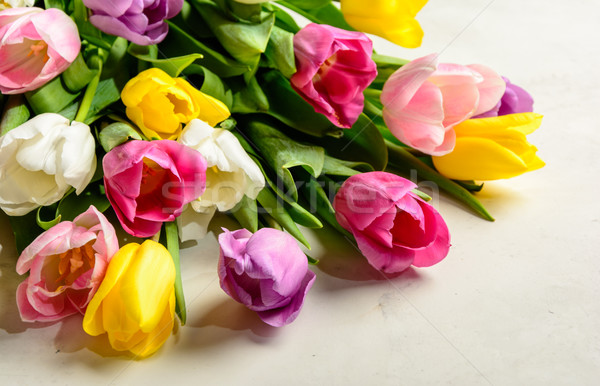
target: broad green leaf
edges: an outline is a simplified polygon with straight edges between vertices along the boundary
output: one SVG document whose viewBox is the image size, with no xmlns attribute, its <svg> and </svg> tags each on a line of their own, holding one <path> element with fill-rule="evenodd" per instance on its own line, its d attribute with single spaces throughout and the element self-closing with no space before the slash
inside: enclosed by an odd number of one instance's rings
<svg viewBox="0 0 600 386">
<path fill-rule="evenodd" d="M 335 217 L 335 211 L 328 195 L 333 197 L 337 191 L 333 183 L 329 183 L 326 181 L 319 181 L 310 177 L 302 187 L 302 192 L 305 198 L 311 204 L 311 210 L 314 208 L 320 217 L 346 237 L 352 238 L 353 236 L 338 223 Z M 324 188 L 324 185 L 327 189 L 327 192 Z"/>
<path fill-rule="evenodd" d="M 289 233 L 308 248 L 310 249 L 310 245 L 306 239 L 298 228 L 293 220 L 282 204 L 271 190 L 265 187 L 258 195 L 257 200 L 260 204 L 267 212 L 271 216 Z"/>
<path fill-rule="evenodd" d="M 96 72 L 95 70 L 90 70 L 80 53 L 72 64 L 63 72 L 62 76 L 64 83 L 68 90 L 72 92 L 76 92 L 84 88 L 92 79 L 95 76 Z"/>
<path fill-rule="evenodd" d="M 244 195 L 241 201 L 231 211 L 231 213 L 243 228 L 245 228 L 251 232 L 255 233 L 258 229 L 258 212 L 256 199 L 251 199 Z"/>
<path fill-rule="evenodd" d="M 128 53 L 140 60 L 151 63 L 153 67 L 159 68 L 164 71 L 172 77 L 178 77 L 183 70 L 197 60 L 202 58 L 203 54 L 194 53 L 186 55 L 174 57 L 169 57 L 162 59 L 158 59 L 155 55 L 156 46 L 140 46 L 133 44 L 129 44 Z"/>
<path fill-rule="evenodd" d="M 333 136 L 337 137 L 342 136 L 342 129 L 334 125 L 323 115 L 315 112 L 314 108 L 299 95 L 291 86 L 289 80 L 277 71 L 269 71 L 263 74 L 259 74 L 257 77 L 268 99 L 270 108 L 268 114 L 276 118 L 290 127 L 307 134 L 318 137 L 327 136 Z"/>
<path fill-rule="evenodd" d="M 264 5 L 265 9 L 275 13 L 276 18 L 275 25 L 280 28 L 293 34 L 297 33 L 300 29 L 300 28 L 292 16 L 291 16 L 284 10 L 277 6 L 273 3 L 265 3 Z"/>
<path fill-rule="evenodd" d="M 261 21 L 262 8 L 260 4 L 246 4 L 233 0 L 226 0 L 226 4 L 229 11 L 231 15 L 239 20 L 243 20 L 248 21 L 253 23 L 257 23 Z"/>
<path fill-rule="evenodd" d="M 21 94 L 8 96 L 8 99 L 3 107 L 2 114 L 2 118 L 0 121 L 0 136 L 1 136 L 24 123 L 30 118 L 30 112 L 26 105 L 25 100 Z"/>
<path fill-rule="evenodd" d="M 223 102 L 231 111 L 233 103 L 233 97 L 232 92 L 227 85 L 223 82 L 219 76 L 205 67 L 193 63 L 184 70 L 183 75 L 189 77 L 195 75 L 203 76 L 202 85 L 199 89 L 204 93 L 214 97 Z M 193 83 L 192 78 L 189 82 Z"/>
<path fill-rule="evenodd" d="M 61 10 L 64 11 L 66 10 L 65 5 L 65 1 L 63 0 L 44 0 L 44 8 L 47 9 L 52 8 L 56 8 Z"/>
<path fill-rule="evenodd" d="M 250 70 L 249 66 L 230 58 L 211 48 L 207 45 L 197 40 L 170 21 L 167 21 L 170 29 L 165 39 L 159 46 L 160 51 L 168 57 L 175 56 L 179 56 L 196 53 L 203 54 L 202 65 L 219 76 L 224 78 L 234 76 L 245 74 Z"/>
<path fill-rule="evenodd" d="M 331 4 L 332 0 L 286 0 L 286 2 L 295 6 L 301 9 L 308 10 L 312 10 L 310 9 L 322 7 L 326 5 Z"/>
<path fill-rule="evenodd" d="M 37 211 L 36 212 L 36 221 L 37 225 L 45 231 L 51 228 L 55 225 L 59 223 L 61 221 L 61 217 L 60 214 L 56 215 L 53 219 L 49 220 L 42 220 L 41 217 L 41 213 L 40 213 L 43 209 L 45 207 L 39 207 Z"/>
<path fill-rule="evenodd" d="M 321 174 L 330 175 L 344 176 L 348 177 L 357 174 L 361 172 L 367 172 L 374 171 L 374 168 L 369 164 L 364 162 L 360 162 L 348 161 L 339 159 L 326 155 L 323 169 Z"/>
<path fill-rule="evenodd" d="M 257 148 L 266 163 L 275 171 L 276 175 L 283 183 L 287 193 L 297 202 L 297 191 L 293 177 L 289 169 L 297 166 L 301 166 L 312 175 L 316 177 L 320 175 L 324 164 L 324 149 L 318 146 L 305 145 L 291 139 L 278 130 L 273 127 L 268 122 L 255 120 L 245 122 L 241 128 L 243 132 L 249 139 L 252 145 Z"/>
<path fill-rule="evenodd" d="M 338 8 L 330 2 L 322 2 L 327 3 L 319 7 L 311 7 L 303 8 L 293 3 L 300 3 L 302 2 L 291 1 L 277 1 L 282 5 L 297 13 L 315 23 L 322 24 L 327 24 L 339 28 L 352 31 L 354 30 L 345 20 L 339 8 Z"/>
<path fill-rule="evenodd" d="M 256 156 L 251 154 L 250 156 L 260 169 L 268 186 L 285 202 L 284 206 L 296 224 L 311 228 L 322 228 L 323 225 L 320 220 L 311 213 L 303 206 L 292 199 L 275 184 L 270 177 L 263 166 L 260 159 Z"/>
<path fill-rule="evenodd" d="M 79 93 L 72 93 L 63 85 L 61 77 L 56 77 L 51 81 L 38 89 L 25 93 L 25 96 L 36 115 L 49 112 L 58 113 L 74 101 L 78 97 Z"/>
<path fill-rule="evenodd" d="M 410 61 L 394 57 L 377 54 L 373 54 L 372 57 L 373 61 L 377 64 L 377 76 L 375 80 L 371 83 L 370 87 L 381 89 L 389 77 L 391 75 L 401 67 Z"/>
<path fill-rule="evenodd" d="M 21 254 L 23 250 L 37 238 L 44 230 L 38 226 L 36 221 L 37 211 L 33 211 L 23 216 L 8 216 L 9 221 L 14 234 L 17 253 Z"/>
<path fill-rule="evenodd" d="M 81 194 L 77 195 L 74 192 L 66 195 L 59 203 L 56 211 L 56 215 L 61 217 L 62 221 L 72 221 L 80 214 L 88 210 L 91 205 L 95 206 L 98 211 L 103 212 L 109 208 L 110 204 L 106 196 L 101 182 L 95 182 L 97 183 L 90 184 Z"/>
<path fill-rule="evenodd" d="M 289 78 L 296 72 L 295 59 L 293 44 L 293 40 L 294 34 L 276 26 L 272 30 L 270 39 L 265 52 L 265 55 L 268 61 L 270 67 L 277 69 L 287 78 Z"/>
<path fill-rule="evenodd" d="M 269 108 L 269 103 L 263 91 L 254 76 L 247 83 L 242 79 L 231 80 L 230 85 L 232 86 L 233 96 L 233 104 L 231 110 L 232 113 L 245 113 L 266 112 Z"/>
<path fill-rule="evenodd" d="M 257 66 L 261 55 L 266 49 L 275 20 L 275 14 L 265 18 L 259 23 L 245 23 L 233 20 L 229 20 L 225 16 L 216 6 L 200 2 L 194 2 L 192 5 L 197 9 L 227 52 L 238 61 L 249 66 L 252 73 Z"/>
<path fill-rule="evenodd" d="M 100 132 L 98 136 L 99 141 L 105 151 L 108 152 L 115 147 L 131 139 L 142 140 L 142 137 L 136 129 L 130 124 L 122 122 L 115 122 L 103 128 Z"/>
<path fill-rule="evenodd" d="M 86 117 L 84 121 L 88 125 L 92 123 L 102 115 L 102 111 L 113 103 L 120 99 L 120 93 L 113 78 L 111 78 L 102 80 L 99 82 Z M 70 105 L 58 113 L 71 120 L 74 119 L 80 104 L 80 100 L 75 103 Z"/>
<path fill-rule="evenodd" d="M 373 122 L 363 113 L 359 117 L 355 124 L 349 129 L 344 129 L 342 138 L 325 138 L 317 139 L 313 142 L 322 146 L 327 150 L 328 154 L 342 160 L 353 161 L 366 163 L 372 166 L 374 170 L 384 170 L 387 164 L 388 155 L 384 140 L 381 134 Z"/>
</svg>

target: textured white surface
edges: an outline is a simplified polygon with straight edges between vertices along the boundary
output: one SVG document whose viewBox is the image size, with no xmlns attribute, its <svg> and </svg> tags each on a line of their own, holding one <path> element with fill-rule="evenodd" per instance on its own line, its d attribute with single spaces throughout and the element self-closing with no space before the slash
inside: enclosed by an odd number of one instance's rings
<svg viewBox="0 0 600 386">
<path fill-rule="evenodd" d="M 315 270 L 318 278 L 297 321 L 281 329 L 271 328 L 221 292 L 216 274 L 218 248 L 214 234 L 183 252 L 184 285 L 188 304 L 188 325 L 179 329 L 157 354 L 140 362 L 109 352 L 103 339 L 86 337 L 80 328 L 81 319 L 73 318 L 53 326 L 20 323 L 13 294 L 20 279 L 14 271 L 15 252 L 5 215 L 0 215 L 0 384 L 102 385 L 107 384 L 246 384 L 419 385 L 424 384 L 479 385 L 596 385 L 600 377 L 600 214 L 599 193 L 600 107 L 600 29 L 597 24 L 600 8 L 593 0 L 515 0 L 431 0 L 418 17 L 426 33 L 423 46 L 416 50 L 401 49 L 377 40 L 380 51 L 412 59 L 433 52 L 442 52 L 442 61 L 487 64 L 534 94 L 536 111 L 546 115 L 541 129 L 529 137 L 547 164 L 546 168 L 512 180 L 488 183 L 479 197 L 498 221 L 487 223 L 442 197 L 436 204 L 453 233 L 453 247 L 447 259 L 432 268 L 410 270 L 389 281 L 372 270 L 343 238 L 333 234 L 313 237 L 313 256 L 323 261 Z"/>
</svg>

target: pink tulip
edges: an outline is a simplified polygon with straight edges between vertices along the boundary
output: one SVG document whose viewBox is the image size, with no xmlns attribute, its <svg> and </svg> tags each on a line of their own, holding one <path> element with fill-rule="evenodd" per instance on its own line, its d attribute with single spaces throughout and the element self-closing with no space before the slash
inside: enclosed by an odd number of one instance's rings
<svg viewBox="0 0 600 386">
<path fill-rule="evenodd" d="M 17 94 L 36 89 L 47 83 L 65 70 L 76 58 L 80 50 L 81 44 L 76 25 L 71 18 L 62 11 L 55 8 L 45 10 L 33 7 L 11 8 L 0 12 L 0 92 L 4 94 Z"/>
<path fill-rule="evenodd" d="M 340 225 L 353 234 L 362 253 L 373 267 L 387 273 L 401 272 L 411 265 L 418 267 L 427 267 L 437 263 L 446 257 L 450 246 L 450 237 L 448 229 L 443 219 L 435 209 L 410 191 L 417 187 L 410 181 L 393 174 L 382 172 L 369 172 L 352 176 L 345 181 L 335 197 L 333 205 L 336 212 L 336 218 Z"/>
<path fill-rule="evenodd" d="M 471 117 L 492 109 L 498 102 L 504 93 L 506 86 L 501 77 L 488 67 L 481 65 L 472 65 L 468 66 L 444 63 L 438 64 L 436 55 L 432 54 L 412 61 L 399 69 L 389 77 L 382 90 L 381 101 L 384 106 L 383 117 L 388 128 L 402 142 L 427 154 L 439 156 L 451 152 L 455 143 L 455 134 L 451 127 Z"/>
<path fill-rule="evenodd" d="M 29 276 L 17 288 L 17 304 L 23 321 L 32 322 L 47 322 L 56 321 L 73 314 L 83 313 L 104 278 L 108 263 L 119 248 L 114 228 L 106 218 L 92 205 L 88 210 L 75 218 L 73 222 L 63 221 L 38 236 L 23 252 L 17 261 L 16 270 L 22 275 L 29 271 Z"/>
<path fill-rule="evenodd" d="M 172 221 L 181 214 L 184 206 L 201 195 L 205 189 L 206 169 L 206 161 L 199 152 L 171 140 L 147 141 L 133 140 L 112 149 L 103 159 L 104 178 L 106 194 L 124 230 L 135 237 L 150 237 L 157 233 L 164 222 Z"/>
<path fill-rule="evenodd" d="M 366 35 L 360 32 L 347 31 L 326 25 L 310 24 L 297 33 L 294 37 L 294 49 L 297 71 L 291 78 L 291 85 L 304 99 L 314 107 L 316 112 L 323 114 L 335 125 L 346 128 L 351 127 L 358 118 L 364 107 L 364 99 L 363 92 L 366 88 L 376 77 L 377 71 L 376 65 L 371 58 L 372 50 L 372 42 Z"/>
<path fill-rule="evenodd" d="M 293 237 L 281 231 L 270 228 L 263 228 L 253 234 L 244 228 L 231 232 L 226 229 L 219 235 L 220 253 L 218 268 L 221 288 L 231 297 L 257 313 L 265 323 L 278 327 L 291 323 L 298 316 L 307 292 L 312 286 L 316 276 L 308 267 L 307 259 Z"/>
</svg>

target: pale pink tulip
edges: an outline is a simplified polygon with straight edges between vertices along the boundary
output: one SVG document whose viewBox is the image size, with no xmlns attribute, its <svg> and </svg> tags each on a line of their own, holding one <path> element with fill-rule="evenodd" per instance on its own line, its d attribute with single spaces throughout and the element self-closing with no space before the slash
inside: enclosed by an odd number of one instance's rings
<svg viewBox="0 0 600 386">
<path fill-rule="evenodd" d="M 462 66 L 458 64 L 438 63 L 436 55 L 432 54 L 412 61 L 393 73 L 382 88 L 381 101 L 384 106 L 383 117 L 388 128 L 402 142 L 427 154 L 439 156 L 451 152 L 455 143 L 455 134 L 452 127 L 476 114 L 492 109 L 502 97 L 506 86 L 501 77 L 488 67 L 481 65 Z"/>
<path fill-rule="evenodd" d="M 427 267 L 437 263 L 446 257 L 450 246 L 450 237 L 448 229 L 443 219 L 435 209 L 410 191 L 417 187 L 410 181 L 396 175 L 384 172 L 369 172 L 352 176 L 346 180 L 336 195 L 333 203 L 338 223 L 353 234 L 360 250 L 372 266 L 386 273 L 394 273 L 403 271 L 411 265 L 418 267 Z"/>
<path fill-rule="evenodd" d="M 65 70 L 75 59 L 80 51 L 81 43 L 76 25 L 72 19 L 62 11 L 55 8 L 43 9 L 34 7 L 6 9 L 0 12 L 0 92 L 4 94 L 17 94 L 36 89 L 47 83 Z"/>
<path fill-rule="evenodd" d="M 16 270 L 22 275 L 29 271 L 29 276 L 17 288 L 17 303 L 22 320 L 29 322 L 47 322 L 56 321 L 73 314 L 83 313 L 104 277 L 108 263 L 119 248 L 114 228 L 106 218 L 92 205 L 88 210 L 77 217 L 72 222 L 68 221 L 61 222 L 40 235 L 25 249 L 17 261 Z"/>
</svg>

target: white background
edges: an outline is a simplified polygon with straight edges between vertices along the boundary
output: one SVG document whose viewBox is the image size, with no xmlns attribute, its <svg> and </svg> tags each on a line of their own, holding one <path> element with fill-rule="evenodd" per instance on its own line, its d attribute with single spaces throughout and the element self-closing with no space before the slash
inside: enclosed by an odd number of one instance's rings
<svg viewBox="0 0 600 386">
<path fill-rule="evenodd" d="M 51 326 L 20 323 L 14 299 L 15 288 L 22 279 L 14 271 L 16 254 L 5 215 L 0 216 L 0 384 L 205 384 L 258 384 L 409 385 L 432 384 L 477 385 L 596 385 L 600 377 L 600 208 L 598 203 L 600 132 L 599 118 L 600 8 L 595 0 L 454 0 L 430 0 L 418 17 L 426 33 L 422 47 L 411 51 L 375 40 L 381 52 L 413 59 L 437 51 L 443 61 L 467 64 L 483 62 L 534 94 L 536 111 L 545 115 L 542 128 L 529 137 L 547 164 L 544 169 L 506 181 L 487 183 L 479 197 L 498 221 L 485 222 L 443 197 L 436 204 L 451 229 L 453 246 L 447 259 L 429 269 L 412 269 L 389 281 L 371 269 L 344 239 L 332 233 L 313 236 L 313 256 L 322 260 L 314 270 L 318 277 L 296 322 L 279 329 L 268 327 L 255 315 L 224 295 L 219 287 L 216 272 L 218 249 L 214 234 L 183 252 L 184 285 L 188 304 L 188 325 L 179 329 L 156 355 L 140 362 L 109 350 L 104 339 L 87 337 L 80 329 L 81 318 L 75 317 Z"/>
</svg>

